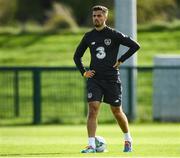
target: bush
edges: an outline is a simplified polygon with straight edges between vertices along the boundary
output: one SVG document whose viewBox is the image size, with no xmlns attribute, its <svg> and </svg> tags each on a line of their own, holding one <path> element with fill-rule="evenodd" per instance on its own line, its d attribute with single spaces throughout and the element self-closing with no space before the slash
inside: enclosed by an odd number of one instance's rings
<svg viewBox="0 0 180 158">
<path fill-rule="evenodd" d="M 16 0 L 0 0 L 0 25 L 5 25 L 11 22 L 13 19 L 15 15 L 16 7 Z"/>
<path fill-rule="evenodd" d="M 60 28 L 65 28 L 76 29 L 77 27 L 77 25 L 73 17 L 72 16 L 70 9 L 66 6 L 56 2 L 54 3 L 53 4 L 53 9 L 47 13 L 48 20 L 46 21 L 45 26 L 47 28 L 51 30 L 56 30 Z"/>
<path fill-rule="evenodd" d="M 114 4 L 114 0 L 84 0 L 58 0 L 56 1 L 62 2 L 67 5 L 71 7 L 75 18 L 78 24 L 82 26 L 91 26 L 92 22 L 91 24 L 91 17 L 92 13 L 91 12 L 91 8 L 95 5 L 103 5 L 107 7 L 111 10 L 113 9 Z M 111 23 L 111 21 L 109 18 L 109 23 Z"/>
<path fill-rule="evenodd" d="M 137 7 L 138 23 L 140 23 L 140 24 L 149 22 L 149 23 L 153 21 L 172 21 L 176 16 L 176 12 L 177 8 L 176 1 L 174 0 L 138 0 Z"/>
</svg>

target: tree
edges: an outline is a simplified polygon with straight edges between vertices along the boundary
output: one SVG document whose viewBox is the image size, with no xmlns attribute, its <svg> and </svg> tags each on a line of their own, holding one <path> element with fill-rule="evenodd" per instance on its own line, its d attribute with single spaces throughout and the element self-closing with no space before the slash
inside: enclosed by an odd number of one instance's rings
<svg viewBox="0 0 180 158">
<path fill-rule="evenodd" d="M 114 0 L 108 1 L 110 0 L 57 0 L 58 2 L 63 3 L 70 6 L 72 9 L 72 11 L 76 20 L 79 25 L 87 25 L 88 22 L 91 17 L 91 8 L 95 5 L 104 5 L 108 7 L 110 9 L 112 9 L 114 4 L 113 1 Z"/>
<path fill-rule="evenodd" d="M 9 23 L 12 23 L 10 22 L 14 19 L 14 15 L 16 11 L 16 0 L 0 0 L 0 23 L 1 25 L 5 25 Z"/>
<path fill-rule="evenodd" d="M 45 10 L 51 7 L 51 0 L 17 0 L 17 8 L 16 17 L 20 22 L 24 23 L 28 20 L 32 20 L 40 22 L 43 22 L 45 18 Z"/>
</svg>

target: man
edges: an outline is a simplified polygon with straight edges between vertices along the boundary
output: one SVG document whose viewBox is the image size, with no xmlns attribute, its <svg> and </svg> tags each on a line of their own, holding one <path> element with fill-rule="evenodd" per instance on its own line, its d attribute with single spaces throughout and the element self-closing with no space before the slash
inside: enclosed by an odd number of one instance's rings
<svg viewBox="0 0 180 158">
<path fill-rule="evenodd" d="M 122 109 L 121 101 L 121 82 L 119 76 L 119 67 L 121 63 L 122 63 L 132 55 L 140 48 L 138 44 L 130 38 L 115 30 L 107 26 L 106 27 L 106 22 L 108 14 L 108 9 L 103 6 L 94 6 L 92 9 L 92 18 L 94 26 L 94 29 L 86 33 L 78 46 L 74 55 L 74 61 L 77 67 L 85 78 L 87 78 L 87 97 L 89 106 L 87 122 L 88 142 L 88 147 L 81 151 L 83 153 L 96 153 L 95 139 L 95 135 L 97 126 L 97 116 L 100 108 L 100 104 L 102 100 L 106 103 L 110 104 L 111 110 L 121 129 L 124 134 L 124 142 L 125 140 L 124 152 L 128 152 L 132 151 L 132 139 L 130 134 L 128 122 L 127 118 Z M 85 69 L 81 60 L 82 57 L 87 48 L 89 47 L 91 55 L 90 69 L 88 70 Z M 121 44 L 125 46 L 129 47 L 128 51 L 117 60 L 118 51 Z"/>
</svg>

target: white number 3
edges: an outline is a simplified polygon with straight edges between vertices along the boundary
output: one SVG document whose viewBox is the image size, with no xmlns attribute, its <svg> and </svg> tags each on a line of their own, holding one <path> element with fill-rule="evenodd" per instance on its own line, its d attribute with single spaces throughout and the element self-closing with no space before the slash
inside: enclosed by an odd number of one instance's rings
<svg viewBox="0 0 180 158">
<path fill-rule="evenodd" d="M 106 57 L 105 48 L 103 47 L 99 47 L 96 49 L 97 53 L 96 56 L 98 59 L 102 59 Z"/>
</svg>

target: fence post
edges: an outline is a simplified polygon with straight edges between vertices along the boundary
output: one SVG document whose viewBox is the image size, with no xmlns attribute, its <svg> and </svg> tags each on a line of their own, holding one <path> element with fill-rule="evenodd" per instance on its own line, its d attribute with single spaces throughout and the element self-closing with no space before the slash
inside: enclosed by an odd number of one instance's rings
<svg viewBox="0 0 180 158">
<path fill-rule="evenodd" d="M 84 116 L 87 116 L 87 110 L 88 112 L 87 103 L 87 82 L 86 81 L 88 80 L 84 79 Z"/>
<path fill-rule="evenodd" d="M 133 121 L 135 118 L 136 109 L 135 106 L 135 102 L 134 104 L 136 97 L 136 93 L 135 95 L 136 91 L 135 93 L 134 88 L 136 88 L 136 85 L 133 85 L 137 82 L 132 80 L 136 78 L 132 77 L 135 76 L 136 70 L 135 71 L 134 67 L 129 67 L 128 70 L 128 84 L 129 82 L 128 87 L 128 112 L 127 116 L 129 120 L 129 121 Z"/>
<path fill-rule="evenodd" d="M 19 117 L 19 78 L 17 77 L 19 77 L 18 73 L 19 75 L 18 70 L 15 70 L 14 73 L 14 113 L 15 117 Z"/>
<path fill-rule="evenodd" d="M 33 110 L 34 110 L 33 113 L 33 124 L 40 124 L 41 122 L 41 79 L 40 70 L 36 68 L 36 69 L 33 70 L 33 107 L 34 105 Z"/>
</svg>

